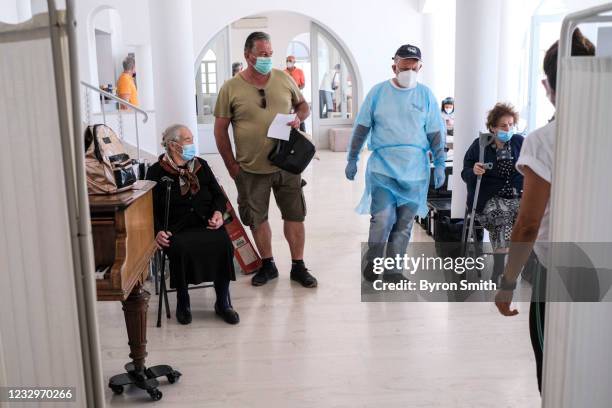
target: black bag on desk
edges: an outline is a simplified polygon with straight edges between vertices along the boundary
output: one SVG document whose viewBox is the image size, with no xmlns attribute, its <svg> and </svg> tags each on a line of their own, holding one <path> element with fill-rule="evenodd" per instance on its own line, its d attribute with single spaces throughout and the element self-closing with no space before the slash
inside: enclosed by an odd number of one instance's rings
<svg viewBox="0 0 612 408">
<path fill-rule="evenodd" d="M 294 174 L 301 174 L 311 161 L 315 154 L 315 146 L 308 138 L 306 134 L 296 129 L 292 128 L 290 134 L 289 141 L 279 140 L 275 149 L 270 154 L 268 158 L 275 166 Z"/>
</svg>

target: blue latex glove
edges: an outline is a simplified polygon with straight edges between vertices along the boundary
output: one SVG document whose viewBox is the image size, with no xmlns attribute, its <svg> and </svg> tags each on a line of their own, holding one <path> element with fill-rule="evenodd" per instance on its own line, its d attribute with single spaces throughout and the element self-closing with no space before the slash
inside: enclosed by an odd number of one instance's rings
<svg viewBox="0 0 612 408">
<path fill-rule="evenodd" d="M 349 160 L 346 166 L 345 170 L 345 174 L 347 179 L 352 181 L 354 178 L 357 172 L 357 160 Z"/>
<path fill-rule="evenodd" d="M 348 180 L 353 180 L 357 172 L 357 164 L 359 153 L 365 142 L 370 131 L 370 128 L 362 125 L 357 125 L 353 132 L 347 156 L 348 163 L 345 169 L 345 175 Z"/>
<path fill-rule="evenodd" d="M 445 167 L 441 166 L 439 167 L 435 167 L 434 170 L 434 185 L 436 189 L 442 187 L 444 183 L 446 178 L 445 171 Z"/>
</svg>

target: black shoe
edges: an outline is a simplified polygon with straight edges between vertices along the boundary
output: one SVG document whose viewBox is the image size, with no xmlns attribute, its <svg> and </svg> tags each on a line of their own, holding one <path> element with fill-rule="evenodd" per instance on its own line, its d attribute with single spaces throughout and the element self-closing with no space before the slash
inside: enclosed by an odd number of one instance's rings
<svg viewBox="0 0 612 408">
<path fill-rule="evenodd" d="M 191 324 L 192 318 L 190 307 L 190 300 L 189 293 L 187 287 L 177 288 L 177 296 L 176 317 L 179 323 L 184 325 Z"/>
<path fill-rule="evenodd" d="M 313 288 L 317 287 L 318 283 L 316 278 L 308 272 L 308 269 L 303 264 L 299 265 L 293 264 L 290 274 L 290 279 L 299 282 L 303 286 L 307 288 Z"/>
<path fill-rule="evenodd" d="M 368 261 L 363 271 L 363 278 L 368 282 L 372 283 L 380 279 L 380 275 L 374 273 L 373 269 L 374 265 L 371 261 L 369 263 Z"/>
<path fill-rule="evenodd" d="M 253 286 L 261 286 L 266 284 L 270 280 L 277 278 L 279 274 L 277 269 L 274 263 L 270 263 L 270 264 L 262 266 L 256 274 L 252 278 L 251 282 Z"/>
<path fill-rule="evenodd" d="M 176 317 L 178 322 L 183 325 L 187 325 L 191 323 L 192 321 L 192 315 L 190 309 L 190 307 L 181 307 L 177 306 L 176 313 Z"/>
<path fill-rule="evenodd" d="M 230 307 L 223 309 L 222 310 L 216 301 L 215 304 L 215 313 L 225 321 L 226 323 L 231 324 L 238 324 L 240 320 L 238 313 L 230 306 Z"/>
</svg>

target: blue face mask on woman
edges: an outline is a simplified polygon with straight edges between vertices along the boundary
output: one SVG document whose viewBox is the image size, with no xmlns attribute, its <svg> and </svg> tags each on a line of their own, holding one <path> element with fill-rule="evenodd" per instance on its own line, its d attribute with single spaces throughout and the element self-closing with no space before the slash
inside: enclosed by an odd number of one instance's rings
<svg viewBox="0 0 612 408">
<path fill-rule="evenodd" d="M 257 57 L 257 59 L 256 63 L 254 67 L 259 73 L 263 75 L 267 75 L 272 69 L 273 64 L 272 61 L 271 57 Z"/>
<path fill-rule="evenodd" d="M 514 134 L 514 130 L 510 130 L 506 132 L 506 131 L 499 130 L 496 135 L 499 141 L 503 142 L 501 143 L 505 143 L 507 142 L 511 139 Z"/>
<path fill-rule="evenodd" d="M 188 144 L 182 146 L 182 152 L 181 156 L 183 160 L 188 161 L 194 158 L 196 154 L 196 149 L 195 144 Z"/>
</svg>

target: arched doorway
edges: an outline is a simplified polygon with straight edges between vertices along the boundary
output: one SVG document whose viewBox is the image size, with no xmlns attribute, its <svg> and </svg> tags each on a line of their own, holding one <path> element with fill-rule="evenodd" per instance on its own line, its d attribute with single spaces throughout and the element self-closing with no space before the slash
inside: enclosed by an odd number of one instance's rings
<svg viewBox="0 0 612 408">
<path fill-rule="evenodd" d="M 104 90 L 112 93 L 121 67 L 120 57 L 127 51 L 123 45 L 121 16 L 116 9 L 108 6 L 101 6 L 90 13 L 87 26 L 90 74 L 88 78 L 82 78 L 87 82 Z M 116 110 L 115 104 L 101 98 L 96 94 L 90 94 L 90 107 L 92 112 L 100 112 L 101 108 L 107 111 Z"/>
<path fill-rule="evenodd" d="M 312 72 L 313 85 L 318 85 L 317 97 L 313 98 L 313 128 L 321 135 L 326 135 L 329 129 L 336 127 L 343 127 L 352 126 L 357 113 L 358 89 L 354 85 L 357 74 L 346 50 L 342 47 L 339 41 L 325 29 L 313 21 L 311 27 L 311 46 L 314 62 Z"/>
<path fill-rule="evenodd" d="M 274 51 L 273 62 L 274 68 L 285 69 L 285 58 L 292 53 L 296 58 L 299 67 L 305 71 L 306 85 L 303 91 L 304 96 L 311 106 L 312 113 L 306 128 L 313 136 L 318 147 L 324 149 L 329 147 L 328 130 L 335 127 L 351 127 L 358 109 L 359 93 L 359 73 L 350 52 L 332 32 L 308 16 L 293 12 L 275 11 L 245 17 L 233 22 L 218 32 L 202 49 L 195 62 L 194 73 L 196 93 L 196 102 L 198 106 L 198 132 L 200 136 L 200 152 L 205 153 L 217 153 L 213 132 L 215 93 L 204 94 L 204 80 L 208 80 L 208 75 L 202 77 L 202 66 L 211 49 L 216 57 L 216 70 L 211 78 L 215 81 L 217 91 L 227 79 L 232 77 L 231 67 L 233 62 L 241 62 L 246 65 L 243 55 L 244 40 L 252 31 L 265 31 L 271 35 Z"/>
<path fill-rule="evenodd" d="M 310 81 L 312 77 L 312 63 L 310 43 L 310 32 L 303 32 L 294 37 L 288 44 L 286 54 L 287 56 L 292 55 L 295 59 L 295 66 L 303 71 L 305 77 Z M 307 103 L 312 107 L 312 103 L 313 91 L 312 86 L 306 86 L 302 89 L 302 93 Z M 309 134 L 312 134 L 312 114 L 305 122 L 306 130 Z"/>
</svg>

